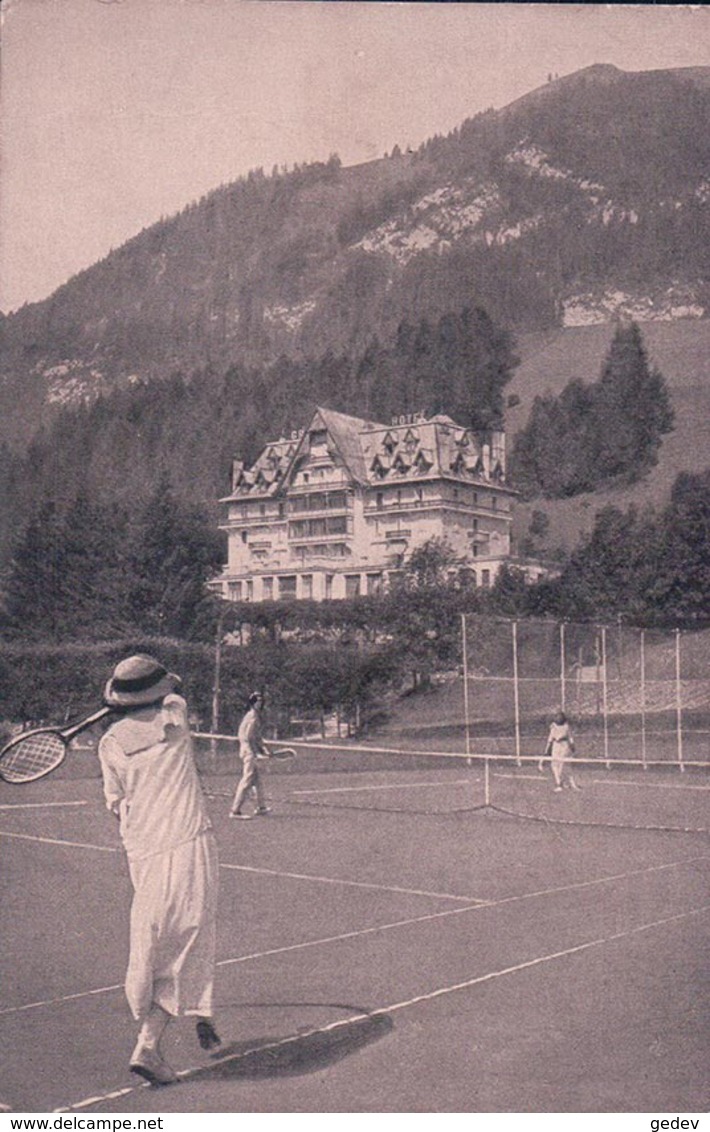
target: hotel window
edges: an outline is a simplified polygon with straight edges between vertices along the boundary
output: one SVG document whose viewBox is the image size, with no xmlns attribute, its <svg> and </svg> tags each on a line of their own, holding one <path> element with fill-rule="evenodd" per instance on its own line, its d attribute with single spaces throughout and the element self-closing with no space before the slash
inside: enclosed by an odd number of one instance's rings
<svg viewBox="0 0 710 1132">
<path fill-rule="evenodd" d="M 367 595 L 376 595 L 382 592 L 383 577 L 382 573 L 375 573 L 371 574 L 367 574 Z"/>
<path fill-rule="evenodd" d="M 259 512 L 260 516 L 264 516 L 265 514 L 265 504 L 261 503 L 259 508 Z"/>
<path fill-rule="evenodd" d="M 327 574 L 325 576 L 325 600 L 331 600 L 333 595 L 332 593 L 333 589 L 333 575 Z"/>
<path fill-rule="evenodd" d="M 273 600 L 273 577 L 264 577 L 262 581 L 262 588 L 263 600 Z"/>
<path fill-rule="evenodd" d="M 241 533 L 241 538 L 243 543 L 247 543 L 248 534 L 246 530 L 242 530 Z"/>
<path fill-rule="evenodd" d="M 253 580 L 248 579 L 246 583 L 246 601 L 250 603 L 253 599 Z"/>
<path fill-rule="evenodd" d="M 359 574 L 354 575 L 345 575 L 345 594 L 346 598 L 352 598 L 360 596 L 361 592 L 361 578 Z"/>
<path fill-rule="evenodd" d="M 230 581 L 228 584 L 228 594 L 229 600 L 236 601 L 241 601 L 242 585 L 241 581 Z"/>
<path fill-rule="evenodd" d="M 279 579 L 279 596 L 281 600 L 291 600 L 296 598 L 296 594 L 297 578 L 295 574 L 288 576 L 284 576 Z"/>
<path fill-rule="evenodd" d="M 379 511 L 383 508 L 383 492 L 376 492 L 376 506 Z"/>
<path fill-rule="evenodd" d="M 310 600 L 313 596 L 313 576 L 310 574 L 304 574 L 301 579 L 302 587 L 302 598 L 305 600 Z"/>
<path fill-rule="evenodd" d="M 482 588 L 490 588 L 490 570 L 484 569 L 482 572 Z"/>
<path fill-rule="evenodd" d="M 417 501 L 421 502 L 422 500 L 423 502 L 423 489 L 417 487 L 416 491 L 417 497 Z"/>
</svg>

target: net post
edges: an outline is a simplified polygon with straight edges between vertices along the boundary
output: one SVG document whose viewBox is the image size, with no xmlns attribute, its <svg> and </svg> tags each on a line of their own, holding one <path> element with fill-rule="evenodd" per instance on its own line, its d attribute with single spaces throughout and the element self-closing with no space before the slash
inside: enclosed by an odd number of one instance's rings
<svg viewBox="0 0 710 1132">
<path fill-rule="evenodd" d="M 646 691 L 645 668 L 645 629 L 640 629 L 640 696 L 641 718 L 641 749 L 642 765 L 644 770 L 648 770 L 647 757 L 646 734 Z"/>
<path fill-rule="evenodd" d="M 566 711 L 566 687 L 565 676 L 566 666 L 565 643 L 565 625 L 562 621 L 559 626 L 560 634 L 560 705 L 562 710 Z"/>
<path fill-rule="evenodd" d="M 606 769 L 610 770 L 609 749 L 608 718 L 608 701 L 607 668 L 606 627 L 601 627 L 601 641 L 602 691 L 603 727 L 604 754 Z"/>
<path fill-rule="evenodd" d="M 681 678 L 681 668 L 680 629 L 675 628 L 675 673 L 676 695 L 676 715 L 677 749 L 678 765 L 681 772 L 685 771 L 683 756 L 682 711 Z"/>
<path fill-rule="evenodd" d="M 462 633 L 463 678 L 464 702 L 465 730 L 465 751 L 466 755 L 470 755 L 470 725 L 469 702 L 468 672 L 467 653 L 467 630 L 466 613 L 461 613 Z"/>
<path fill-rule="evenodd" d="M 515 737 L 515 748 L 516 766 L 521 767 L 520 711 L 519 693 L 518 658 L 517 621 L 513 620 L 512 625 L 513 671 L 514 695 Z"/>
</svg>

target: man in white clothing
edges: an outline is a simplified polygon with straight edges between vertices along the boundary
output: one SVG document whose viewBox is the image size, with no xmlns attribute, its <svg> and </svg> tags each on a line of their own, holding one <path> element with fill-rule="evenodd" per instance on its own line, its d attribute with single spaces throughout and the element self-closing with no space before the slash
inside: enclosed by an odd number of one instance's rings
<svg viewBox="0 0 710 1132">
<path fill-rule="evenodd" d="M 261 712 L 263 705 L 263 698 L 260 693 L 253 693 L 249 698 L 247 711 L 240 725 L 238 734 L 240 759 L 242 763 L 242 773 L 235 794 L 230 812 L 231 817 L 244 819 L 265 814 L 270 812 L 265 799 L 257 762 L 258 757 L 269 757 L 263 741 L 261 726 Z M 254 815 L 242 813 L 241 807 L 247 796 L 253 790 L 256 796 L 257 808 Z"/>
</svg>

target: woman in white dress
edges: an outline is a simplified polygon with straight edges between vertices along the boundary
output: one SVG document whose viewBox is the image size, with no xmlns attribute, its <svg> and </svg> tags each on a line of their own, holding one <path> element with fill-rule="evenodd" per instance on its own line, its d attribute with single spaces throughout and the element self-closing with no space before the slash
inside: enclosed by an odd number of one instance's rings
<svg viewBox="0 0 710 1132">
<path fill-rule="evenodd" d="M 130 922 L 130 952 L 125 988 L 130 1010 L 141 1026 L 129 1068 L 153 1084 L 169 1084 L 178 1078 L 160 1053 L 160 1040 L 170 1019 L 180 1015 L 195 1015 L 199 1045 L 208 1050 L 221 1043 L 212 1021 L 218 878 L 217 848 L 195 765 L 185 700 L 176 692 L 182 681 L 151 657 L 141 653 L 119 663 L 105 688 L 104 702 L 121 715 L 100 739 L 99 752 L 107 808 L 118 817 L 134 892 Z"/>
<path fill-rule="evenodd" d="M 564 786 L 568 785 L 574 791 L 579 789 L 571 772 L 568 765 L 575 751 L 575 746 L 570 727 L 566 714 L 560 710 L 556 715 L 550 727 L 545 752 L 543 758 L 549 757 L 554 781 L 554 792 L 561 792 Z M 539 769 L 543 770 L 543 761 L 540 759 Z"/>
</svg>

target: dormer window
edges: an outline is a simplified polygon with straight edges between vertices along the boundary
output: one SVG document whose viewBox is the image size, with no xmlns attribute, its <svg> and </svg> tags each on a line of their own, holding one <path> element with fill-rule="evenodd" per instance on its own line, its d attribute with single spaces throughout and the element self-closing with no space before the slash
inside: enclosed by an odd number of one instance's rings
<svg viewBox="0 0 710 1132">
<path fill-rule="evenodd" d="M 309 434 L 309 445 L 311 449 L 318 447 L 323 447 L 327 445 L 327 429 L 314 429 Z"/>
<path fill-rule="evenodd" d="M 374 475 L 379 479 L 383 479 L 387 472 L 387 468 L 380 457 L 376 455 L 371 465 L 371 469 Z"/>
<path fill-rule="evenodd" d="M 406 474 L 411 466 L 411 461 L 408 455 L 405 454 L 401 451 L 399 451 L 394 458 L 392 467 L 399 475 Z"/>
<path fill-rule="evenodd" d="M 415 463 L 416 468 L 419 473 L 423 473 L 429 470 L 433 464 L 433 460 L 429 451 L 428 450 L 420 449 L 416 456 Z"/>
<path fill-rule="evenodd" d="M 383 441 L 383 449 L 390 455 L 392 454 L 397 446 L 397 439 L 392 433 L 388 432 Z"/>
</svg>

